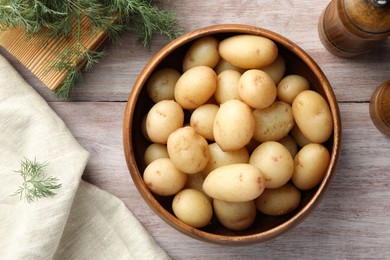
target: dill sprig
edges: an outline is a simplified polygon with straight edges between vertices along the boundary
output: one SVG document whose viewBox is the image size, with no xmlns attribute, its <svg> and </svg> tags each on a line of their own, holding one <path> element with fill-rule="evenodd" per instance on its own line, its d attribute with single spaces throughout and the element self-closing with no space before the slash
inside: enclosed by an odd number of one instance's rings
<svg viewBox="0 0 390 260">
<path fill-rule="evenodd" d="M 181 32 L 177 28 L 177 18 L 173 9 L 162 9 L 153 4 L 151 0 L 0 0 L 0 30 L 6 30 L 16 28 L 22 28 L 27 34 L 27 39 L 32 37 L 38 33 L 44 33 L 47 39 L 57 39 L 58 45 L 72 37 L 76 38 L 76 43 L 57 54 L 58 59 L 49 61 L 48 70 L 65 71 L 66 75 L 61 87 L 54 91 L 59 98 L 67 98 L 70 94 L 75 82 L 81 75 L 80 63 L 84 65 L 84 69 L 89 70 L 104 57 L 104 50 L 89 50 L 81 42 L 81 21 L 83 17 L 88 19 L 93 28 L 90 32 L 89 38 L 100 32 L 105 32 L 110 40 L 118 41 L 122 32 L 128 30 L 136 33 L 139 41 L 145 48 L 149 48 L 153 34 L 159 32 L 165 35 L 171 40 L 179 36 Z"/>
<path fill-rule="evenodd" d="M 40 198 L 45 197 L 52 197 L 57 194 L 53 190 L 60 188 L 62 184 L 57 184 L 58 178 L 50 176 L 47 177 L 44 173 L 44 169 L 47 167 L 47 163 L 41 163 L 36 161 L 36 159 L 32 160 L 26 158 L 21 161 L 21 166 L 20 170 L 14 172 L 19 173 L 23 180 L 22 184 L 19 188 L 13 195 L 19 195 L 21 200 L 22 199 L 26 200 L 28 203 L 36 201 Z"/>
</svg>

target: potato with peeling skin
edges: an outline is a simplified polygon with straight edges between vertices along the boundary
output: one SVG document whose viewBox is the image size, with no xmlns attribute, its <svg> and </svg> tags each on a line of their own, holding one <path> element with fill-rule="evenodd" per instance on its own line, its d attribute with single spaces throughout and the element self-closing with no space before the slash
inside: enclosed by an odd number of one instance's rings
<svg viewBox="0 0 390 260">
<path fill-rule="evenodd" d="M 207 195 L 215 199 L 231 202 L 243 202 L 252 200 L 256 198 L 264 191 L 265 185 L 264 176 L 258 168 L 249 164 L 238 163 L 219 167 L 208 174 L 203 184 L 203 189 Z"/>
<path fill-rule="evenodd" d="M 172 161 L 178 169 L 188 174 L 193 174 L 199 172 L 205 168 L 209 159 L 209 153 L 208 144 L 205 138 L 198 134 L 193 128 L 189 126 L 185 126 L 174 131 L 169 137 L 167 143 L 167 147 L 168 153 Z"/>
</svg>

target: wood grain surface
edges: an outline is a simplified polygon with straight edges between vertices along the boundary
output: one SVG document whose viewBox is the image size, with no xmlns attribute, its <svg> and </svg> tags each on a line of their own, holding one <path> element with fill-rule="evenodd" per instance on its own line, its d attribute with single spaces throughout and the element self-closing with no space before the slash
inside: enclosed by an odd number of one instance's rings
<svg viewBox="0 0 390 260">
<path fill-rule="evenodd" d="M 233 23 L 248 24 L 265 28 L 281 34 L 299 45 L 317 62 L 329 79 L 339 103 L 343 127 L 342 138 L 342 148 L 336 175 L 328 192 L 315 211 L 302 223 L 292 230 L 273 240 L 258 245 L 230 247 L 204 243 L 185 236 L 169 226 L 153 213 L 138 193 L 130 177 L 125 161 L 122 143 L 122 127 L 127 98 L 138 75 L 148 61 L 168 40 L 164 37 L 156 34 L 149 52 L 138 45 L 132 33 L 123 34 L 121 43 L 107 44 L 106 49 L 109 55 L 90 72 L 83 74 L 83 80 L 78 82 L 72 97 L 66 102 L 57 100 L 45 86 L 3 49 L 0 53 L 6 57 L 32 86 L 42 95 L 65 122 L 76 138 L 90 153 L 90 158 L 83 178 L 122 199 L 147 230 L 173 259 L 360 259 L 388 259 L 390 255 L 390 138 L 380 133 L 373 124 L 369 115 L 369 101 L 373 91 L 390 77 L 390 39 L 383 40 L 368 53 L 352 59 L 339 58 L 326 51 L 318 38 L 317 21 L 329 1 L 292 0 L 288 1 L 224 1 L 172 0 L 166 5 L 175 7 L 180 21 L 179 25 L 185 33 L 207 25 Z"/>
</svg>

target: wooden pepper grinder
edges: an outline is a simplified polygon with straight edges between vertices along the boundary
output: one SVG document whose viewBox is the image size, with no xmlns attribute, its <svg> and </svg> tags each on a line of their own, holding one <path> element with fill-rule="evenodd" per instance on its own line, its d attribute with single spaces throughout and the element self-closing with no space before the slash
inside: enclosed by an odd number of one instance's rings
<svg viewBox="0 0 390 260">
<path fill-rule="evenodd" d="M 372 95 L 369 108 L 371 118 L 374 124 L 378 129 L 381 132 L 386 135 L 390 136 L 390 79 L 377 88 Z"/>
<path fill-rule="evenodd" d="M 323 44 L 327 50 L 336 55 L 342 57 L 354 57 L 367 51 L 377 42 L 390 36 L 390 0 L 332 0 L 326 8 L 320 17 L 318 25 L 319 36 Z"/>
</svg>

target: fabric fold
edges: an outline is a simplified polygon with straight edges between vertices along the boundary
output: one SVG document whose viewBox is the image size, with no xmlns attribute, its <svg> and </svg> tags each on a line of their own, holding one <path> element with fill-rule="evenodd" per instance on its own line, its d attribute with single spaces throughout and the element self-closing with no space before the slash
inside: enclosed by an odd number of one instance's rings
<svg viewBox="0 0 390 260">
<path fill-rule="evenodd" d="M 0 259 L 140 259 L 169 259 L 166 253 L 161 249 L 120 199 L 96 187 L 80 180 L 90 155 L 75 139 L 64 123 L 45 101 L 16 71 L 0 54 L 0 245 Z M 20 168 L 21 161 L 25 158 L 46 164 L 45 173 L 58 179 L 61 187 L 55 190 L 57 195 L 29 203 L 17 196 L 12 196 L 22 183 L 22 178 L 17 172 Z"/>
</svg>

